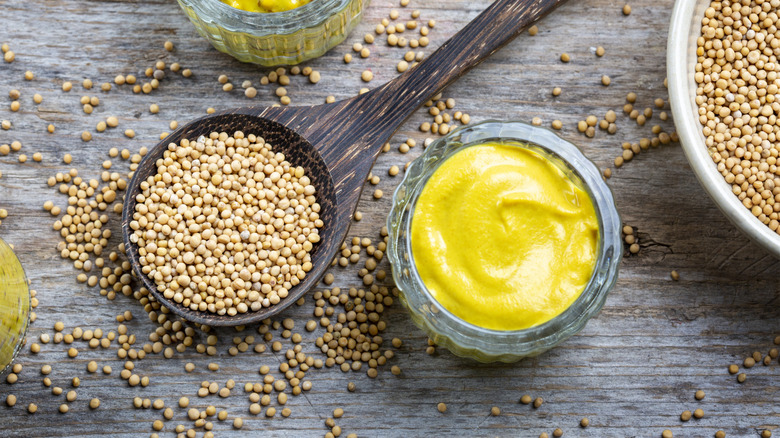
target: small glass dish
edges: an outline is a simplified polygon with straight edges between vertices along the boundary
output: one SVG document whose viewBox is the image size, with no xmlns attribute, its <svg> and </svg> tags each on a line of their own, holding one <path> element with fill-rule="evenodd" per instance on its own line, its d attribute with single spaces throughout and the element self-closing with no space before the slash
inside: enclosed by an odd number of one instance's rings
<svg viewBox="0 0 780 438">
<path fill-rule="evenodd" d="M 582 329 L 588 320 L 601 309 L 618 276 L 618 267 L 622 257 L 621 224 L 612 194 L 595 165 L 582 154 L 577 147 L 548 130 L 519 122 L 487 121 L 460 128 L 433 142 L 420 157 L 412 162 L 393 197 L 393 205 L 387 220 L 389 239 L 387 253 L 392 266 L 393 279 L 401 292 L 400 299 L 410 312 L 412 319 L 438 346 L 443 346 L 460 357 L 469 357 L 481 362 L 514 362 L 524 357 L 535 356 L 559 344 Z M 445 160 L 464 148 L 489 141 L 535 150 L 553 162 L 570 178 L 581 183 L 592 199 L 599 221 L 599 237 L 598 256 L 592 277 L 578 299 L 562 313 L 546 323 L 523 330 L 503 331 L 487 329 L 471 324 L 455 316 L 438 303 L 427 290 L 416 269 L 411 247 L 411 221 L 417 200 L 428 179 Z"/>
<path fill-rule="evenodd" d="M 12 249 L 7 243 L 0 239 L 0 375 L 4 374 L 10 367 L 13 361 L 25 343 L 25 337 L 29 326 L 30 316 L 31 297 L 28 286 L 28 281 L 22 266 Z"/>
<path fill-rule="evenodd" d="M 219 0 L 178 0 L 179 5 L 195 27 L 199 34 L 208 40 L 218 50 L 228 54 L 243 62 L 259 64 L 265 66 L 294 65 L 313 58 L 319 57 L 344 40 L 361 18 L 363 10 L 368 4 L 370 0 L 313 0 L 307 4 L 291 10 L 273 13 L 249 12 L 232 7 Z"/>
</svg>

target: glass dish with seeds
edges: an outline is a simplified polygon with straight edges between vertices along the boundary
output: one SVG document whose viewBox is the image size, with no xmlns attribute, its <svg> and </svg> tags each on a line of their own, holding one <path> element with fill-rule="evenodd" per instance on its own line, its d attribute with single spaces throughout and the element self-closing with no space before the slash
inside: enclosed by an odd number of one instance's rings
<svg viewBox="0 0 780 438">
<path fill-rule="evenodd" d="M 551 131 L 518 122 L 488 121 L 458 129 L 432 143 L 419 158 L 412 162 L 393 197 L 393 206 L 388 218 L 389 243 L 387 253 L 393 268 L 393 276 L 397 286 L 401 291 L 401 301 L 409 310 L 413 321 L 426 332 L 436 345 L 445 347 L 458 356 L 473 358 L 481 362 L 513 362 L 525 357 L 537 355 L 557 345 L 582 329 L 588 320 L 599 312 L 617 279 L 619 261 L 622 257 L 621 224 L 611 192 L 596 167 L 573 145 L 563 140 Z M 416 204 L 427 181 L 445 160 L 467 147 L 487 142 L 499 142 L 506 145 L 526 148 L 542 155 L 559 168 L 570 179 L 587 191 L 594 205 L 599 227 L 598 245 L 594 270 L 589 281 L 577 299 L 559 315 L 544 323 L 520 330 L 492 330 L 472 324 L 456 316 L 437 301 L 426 287 L 417 269 L 412 251 L 411 226 Z"/>
<path fill-rule="evenodd" d="M 232 56 L 241 61 L 265 66 L 294 65 L 320 56 L 344 40 L 361 19 L 364 8 L 368 6 L 369 0 L 316 0 L 294 9 L 282 12 L 266 13 L 250 12 L 234 8 L 218 0 L 178 0 L 179 5 L 195 27 L 199 34 L 205 38 L 217 49 Z"/>
</svg>

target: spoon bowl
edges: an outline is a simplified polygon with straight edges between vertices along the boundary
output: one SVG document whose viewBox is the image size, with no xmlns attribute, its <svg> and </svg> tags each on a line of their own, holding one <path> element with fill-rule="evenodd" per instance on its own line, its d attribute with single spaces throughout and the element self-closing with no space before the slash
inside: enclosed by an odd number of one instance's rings
<svg viewBox="0 0 780 438">
<path fill-rule="evenodd" d="M 497 0 L 430 56 L 399 77 L 367 93 L 335 103 L 306 107 L 244 107 L 213 114 L 193 121 L 179 128 L 154 147 L 144 158 L 135 172 L 123 206 L 122 232 L 126 251 L 134 272 L 153 296 L 175 314 L 191 321 L 214 326 L 250 324 L 275 315 L 293 303 L 315 286 L 330 264 L 346 235 L 366 178 L 383 146 L 397 129 L 419 106 L 511 40 L 526 28 L 566 0 Z M 177 144 L 183 139 L 194 140 L 215 131 L 231 133 L 237 131 L 262 137 L 295 166 L 302 166 L 314 185 L 321 208 L 320 216 L 324 224 L 320 231 L 320 242 L 315 245 L 311 253 L 313 269 L 279 303 L 260 310 L 230 316 L 192 310 L 164 297 L 153 282 L 141 270 L 137 245 L 129 241 L 132 234 L 129 224 L 133 219 L 140 183 L 157 172 L 156 162 L 172 142 Z"/>
<path fill-rule="evenodd" d="M 123 218 L 122 225 L 126 251 L 134 270 L 144 285 L 157 300 L 165 305 L 174 313 L 192 322 L 209 325 L 243 325 L 264 319 L 279 311 L 276 307 L 296 301 L 315 285 L 329 265 L 344 236 L 333 235 L 342 230 L 327 225 L 319 230 L 321 240 L 310 252 L 313 268 L 300 283 L 291 289 L 287 297 L 279 304 L 256 311 L 231 316 L 193 310 L 161 295 L 152 279 L 140 272 L 138 245 L 129 241 L 130 230 L 129 223 L 132 219 L 136 204 L 136 196 L 141 193 L 140 183 L 157 171 L 156 161 L 162 157 L 171 142 L 177 144 L 183 139 L 194 140 L 202 135 L 207 136 L 212 132 L 226 132 L 231 134 L 241 130 L 245 135 L 254 134 L 262 138 L 273 147 L 274 152 L 281 152 L 288 161 L 304 168 L 307 175 L 317 190 L 317 200 L 321 208 L 319 215 L 325 224 L 333 223 L 338 208 L 333 180 L 320 154 L 309 142 L 294 131 L 275 121 L 251 115 L 232 112 L 223 112 L 195 120 L 181 127 L 151 149 L 134 173 L 123 207 Z"/>
</svg>

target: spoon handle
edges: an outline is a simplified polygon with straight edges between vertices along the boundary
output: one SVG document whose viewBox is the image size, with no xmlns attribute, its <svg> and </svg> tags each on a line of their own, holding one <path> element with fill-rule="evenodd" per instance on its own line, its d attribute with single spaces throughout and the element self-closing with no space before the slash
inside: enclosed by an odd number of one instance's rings
<svg viewBox="0 0 780 438">
<path fill-rule="evenodd" d="M 368 100 L 384 102 L 383 107 L 389 108 L 379 119 L 373 121 L 393 130 L 423 103 L 516 37 L 521 32 L 566 0 L 497 0 L 432 54 L 412 69 L 394 80 L 374 90 Z"/>
</svg>

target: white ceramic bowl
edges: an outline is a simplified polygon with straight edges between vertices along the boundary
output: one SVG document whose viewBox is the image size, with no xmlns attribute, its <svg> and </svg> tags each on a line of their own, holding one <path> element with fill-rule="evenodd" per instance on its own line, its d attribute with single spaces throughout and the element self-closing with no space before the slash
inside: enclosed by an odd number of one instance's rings
<svg viewBox="0 0 780 438">
<path fill-rule="evenodd" d="M 767 250 L 777 258 L 780 258 L 780 235 L 759 221 L 740 201 L 732 192 L 731 186 L 723 178 L 709 154 L 698 118 L 697 106 L 695 102 L 696 85 L 694 79 L 696 59 L 696 40 L 700 35 L 702 18 L 706 9 L 710 5 L 710 0 L 676 0 L 672 14 L 667 45 L 667 72 L 669 96 L 675 124 L 683 149 L 691 167 L 703 187 L 726 217 L 752 240 Z"/>
</svg>

